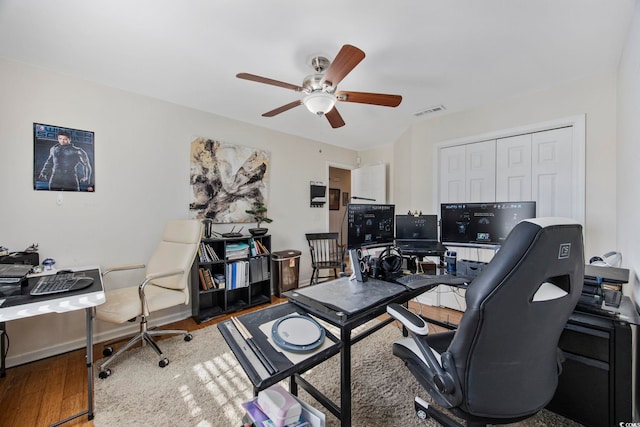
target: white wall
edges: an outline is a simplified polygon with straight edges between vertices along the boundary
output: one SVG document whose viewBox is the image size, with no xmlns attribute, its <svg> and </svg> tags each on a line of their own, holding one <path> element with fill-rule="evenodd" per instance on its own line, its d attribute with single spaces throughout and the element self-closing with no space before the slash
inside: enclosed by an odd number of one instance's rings
<svg viewBox="0 0 640 427">
<path fill-rule="evenodd" d="M 638 187 L 640 180 L 640 112 L 640 2 L 636 1 L 633 19 L 630 31 L 619 68 L 618 78 L 617 165 L 615 169 L 615 179 L 617 194 L 617 212 L 616 219 L 617 227 L 618 249 L 623 253 L 623 265 L 631 270 L 636 300 L 639 296 L 640 281 L 638 277 L 640 269 L 640 223 L 637 218 L 640 211 L 640 191 Z"/>
<path fill-rule="evenodd" d="M 326 181 L 327 162 L 355 165 L 357 152 L 264 129 L 191 109 L 63 76 L 14 62 L 0 60 L 0 184 L 2 199 L 0 230 L 0 244 L 14 251 L 22 250 L 32 243 L 40 243 L 40 258 L 53 257 L 59 266 L 96 264 L 102 266 L 146 261 L 156 243 L 165 220 L 176 218 L 186 218 L 191 197 L 189 183 L 189 151 L 191 141 L 198 135 L 237 144 L 263 148 L 271 152 L 269 216 L 275 220 L 269 225 L 273 250 L 298 249 L 302 251 L 300 282 L 308 281 L 311 271 L 304 232 L 326 228 L 328 209 L 309 208 L 309 181 Z M 57 192 L 33 191 L 33 122 L 95 131 L 96 193 L 64 193 L 62 206 L 56 205 Z M 50 315 L 10 322 L 7 327 L 12 340 L 8 361 L 10 366 L 80 346 L 84 335 L 84 312 L 61 315 Z M 98 321 L 96 329 L 98 341 L 113 328 Z M 190 315 L 190 306 L 165 314 L 179 319 Z"/>
<path fill-rule="evenodd" d="M 592 80 L 569 83 L 549 90 L 467 111 L 437 116 L 414 123 L 410 133 L 410 142 L 402 140 L 402 154 L 411 169 L 409 176 L 405 173 L 396 175 L 395 194 L 408 191 L 411 196 L 410 209 L 422 209 L 426 213 L 438 213 L 434 191 L 434 172 L 433 147 L 435 143 L 469 137 L 582 114 L 586 114 L 586 230 L 586 257 L 617 248 L 616 237 L 616 198 L 615 185 L 616 155 L 616 75 L 607 75 Z M 402 166 L 396 163 L 398 169 Z"/>
</svg>

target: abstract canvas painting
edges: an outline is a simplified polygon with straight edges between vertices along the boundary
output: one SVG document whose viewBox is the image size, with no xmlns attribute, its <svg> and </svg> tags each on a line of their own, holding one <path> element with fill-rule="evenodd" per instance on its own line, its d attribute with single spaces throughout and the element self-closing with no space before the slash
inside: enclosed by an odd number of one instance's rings
<svg viewBox="0 0 640 427">
<path fill-rule="evenodd" d="M 239 223 L 254 222 L 253 217 L 244 211 L 252 209 L 255 202 L 259 201 L 268 207 L 269 151 L 198 137 L 191 144 L 191 151 L 190 182 L 193 193 L 193 199 L 190 206 L 191 217 L 199 219 L 211 219 L 213 223 Z"/>
</svg>

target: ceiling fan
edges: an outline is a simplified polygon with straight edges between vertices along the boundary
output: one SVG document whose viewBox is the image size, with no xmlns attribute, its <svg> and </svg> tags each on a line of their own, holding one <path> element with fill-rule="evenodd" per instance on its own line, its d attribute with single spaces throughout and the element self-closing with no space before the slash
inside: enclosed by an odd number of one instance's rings
<svg viewBox="0 0 640 427">
<path fill-rule="evenodd" d="M 357 47 L 347 44 L 341 48 L 333 62 L 322 56 L 316 56 L 311 61 L 311 65 L 315 72 L 304 79 L 301 86 L 295 85 L 248 73 L 240 73 L 235 76 L 238 78 L 281 87 L 304 93 L 304 98 L 289 103 L 262 114 L 263 117 L 272 117 L 303 104 L 312 112 L 320 116 L 324 115 L 333 128 L 343 127 L 345 123 L 335 106 L 336 102 L 351 102 L 391 107 L 397 107 L 403 99 L 400 95 L 395 95 L 363 92 L 337 91 L 337 86 L 347 74 L 351 72 L 365 57 L 365 53 Z"/>
</svg>

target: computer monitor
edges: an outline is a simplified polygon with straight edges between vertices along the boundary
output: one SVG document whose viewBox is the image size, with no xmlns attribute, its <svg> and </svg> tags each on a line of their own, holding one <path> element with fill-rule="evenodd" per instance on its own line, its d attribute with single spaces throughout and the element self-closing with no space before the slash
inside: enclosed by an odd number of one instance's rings
<svg viewBox="0 0 640 427">
<path fill-rule="evenodd" d="M 502 244 L 511 230 L 520 220 L 536 217 L 536 204 L 533 200 L 512 202 L 462 203 L 447 203 L 441 204 L 441 240 L 444 245 L 480 247 L 494 247 Z"/>
<path fill-rule="evenodd" d="M 390 245 L 394 244 L 394 229 L 395 205 L 381 204 L 349 204 L 347 207 L 347 248 L 352 249 Z"/>
<path fill-rule="evenodd" d="M 396 240 L 438 240 L 438 220 L 437 215 L 396 215 L 395 219 L 396 227 Z"/>
</svg>

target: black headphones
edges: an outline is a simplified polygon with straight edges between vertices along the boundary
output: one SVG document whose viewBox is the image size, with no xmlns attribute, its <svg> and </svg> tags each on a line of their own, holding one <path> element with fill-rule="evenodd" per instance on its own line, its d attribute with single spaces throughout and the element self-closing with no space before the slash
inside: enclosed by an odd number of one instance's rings
<svg viewBox="0 0 640 427">
<path fill-rule="evenodd" d="M 380 267 L 384 274 L 389 274 L 401 272 L 403 260 L 402 254 L 399 248 L 395 247 L 387 247 L 380 255 L 379 259 Z"/>
<path fill-rule="evenodd" d="M 622 253 L 615 251 L 610 251 L 600 256 L 595 256 L 590 259 L 589 262 L 590 265 L 606 267 L 619 267 L 622 261 Z"/>
</svg>

